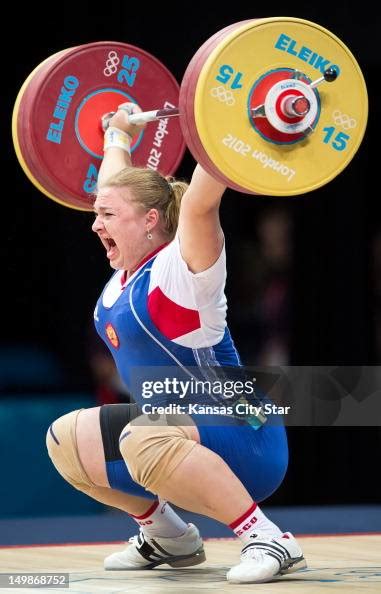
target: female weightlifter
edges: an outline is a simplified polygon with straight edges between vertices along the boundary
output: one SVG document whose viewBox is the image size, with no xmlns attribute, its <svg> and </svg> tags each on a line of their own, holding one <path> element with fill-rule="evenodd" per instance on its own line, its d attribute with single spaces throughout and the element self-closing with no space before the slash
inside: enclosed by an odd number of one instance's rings
<svg viewBox="0 0 381 594">
<path fill-rule="evenodd" d="M 200 370 L 200 376 L 210 378 L 223 368 L 240 369 L 241 362 L 226 324 L 226 299 L 224 293 L 226 274 L 224 238 L 219 219 L 219 206 L 225 188 L 197 164 L 189 185 L 160 175 L 156 170 L 132 167 L 130 155 L 130 139 L 143 128 L 129 122 L 129 114 L 140 111 L 136 104 L 122 104 L 112 117 L 105 133 L 104 156 L 100 171 L 94 209 L 96 217 L 92 227 L 104 246 L 113 274 L 99 298 L 94 314 L 96 329 L 111 351 L 120 375 L 134 397 L 136 404 L 116 404 L 74 411 L 53 422 L 47 433 L 48 452 L 58 472 L 76 488 L 103 503 L 127 512 L 140 526 L 139 534 L 131 538 L 128 548 L 105 558 L 105 570 L 143 570 L 165 563 L 173 567 L 187 567 L 205 561 L 202 539 L 196 527 L 183 521 L 169 504 L 213 518 L 229 526 L 242 542 L 241 561 L 227 573 L 227 579 L 234 583 L 264 582 L 306 566 L 302 551 L 291 533 L 284 532 L 267 518 L 257 505 L 277 489 L 285 475 L 288 459 L 287 440 L 284 427 L 261 420 L 254 424 L 230 415 L 212 416 L 193 414 L 143 414 L 147 399 L 134 383 L 134 369 L 169 368 L 174 376 L 193 377 L 193 369 Z M 164 402 L 163 389 L 158 389 L 156 402 Z"/>
</svg>

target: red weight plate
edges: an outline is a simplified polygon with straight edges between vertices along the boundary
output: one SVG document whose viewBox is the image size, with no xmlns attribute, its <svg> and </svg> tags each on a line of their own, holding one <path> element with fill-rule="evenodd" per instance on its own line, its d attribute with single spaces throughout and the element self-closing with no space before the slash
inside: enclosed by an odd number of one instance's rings
<svg viewBox="0 0 381 594">
<path fill-rule="evenodd" d="M 204 151 L 197 132 L 194 115 L 194 100 L 197 81 L 200 71 L 206 59 L 210 52 L 224 37 L 229 32 L 237 27 L 238 23 L 235 23 L 224 28 L 216 33 L 203 44 L 192 58 L 183 77 L 180 91 L 179 106 L 181 117 L 181 125 L 184 137 L 188 147 L 196 161 L 200 162 L 205 170 L 221 182 L 225 183 L 221 176 L 220 172 L 216 169 L 206 153 Z"/>
<path fill-rule="evenodd" d="M 18 137 L 21 152 L 32 174 L 50 197 L 67 206 L 84 210 L 91 210 L 97 175 L 103 155 L 103 134 L 100 124 L 101 117 L 105 112 L 115 111 L 119 104 L 128 101 L 136 102 L 145 111 L 162 107 L 174 107 L 178 105 L 179 85 L 173 76 L 156 58 L 137 47 L 115 42 L 98 42 L 80 46 L 66 52 L 55 61 L 38 70 L 26 88 L 20 103 L 18 122 Z M 180 126 L 176 118 L 168 118 L 149 125 L 132 143 L 132 158 L 134 165 L 155 168 L 165 175 L 174 174 L 186 149 Z"/>
<path fill-rule="evenodd" d="M 184 137 L 190 150 L 197 161 L 202 157 L 202 147 L 199 138 L 191 133 L 194 126 L 191 116 L 194 110 L 188 108 L 193 105 L 196 85 L 191 83 L 195 82 L 191 74 L 203 66 L 204 58 L 215 45 L 219 41 L 220 37 L 223 38 L 225 33 L 235 27 L 230 25 L 216 33 L 203 44 L 192 58 L 183 77 L 180 91 L 179 106 L 181 117 L 181 125 Z M 208 161 L 203 163 L 204 169 L 211 174 L 211 170 L 208 165 Z"/>
<path fill-rule="evenodd" d="M 252 21 L 254 19 L 251 19 L 232 24 L 217 32 L 202 45 L 193 57 L 188 66 L 182 80 L 179 101 L 179 106 L 181 117 L 181 127 L 187 145 L 195 160 L 199 162 L 206 171 L 221 183 L 237 191 L 241 192 L 250 193 L 248 191 L 235 184 L 221 173 L 219 169 L 213 163 L 204 149 L 199 137 L 196 124 L 194 110 L 194 101 L 197 83 L 198 78 L 206 60 L 209 56 L 211 51 L 231 32 Z"/>
<path fill-rule="evenodd" d="M 38 65 L 28 77 L 23 84 L 16 99 L 12 116 L 12 134 L 15 151 L 20 164 L 27 176 L 38 189 L 46 194 L 46 189 L 42 186 L 34 176 L 29 168 L 28 157 L 32 152 L 32 147 L 26 146 L 27 150 L 23 153 L 21 150 L 19 132 L 23 133 L 24 128 L 29 125 L 28 121 L 25 117 L 24 109 L 25 107 L 25 94 L 28 89 L 31 82 L 37 75 L 40 71 L 45 73 L 49 67 L 54 63 L 68 50 L 63 50 L 51 56 Z M 23 128 L 19 124 L 25 119 L 25 125 Z"/>
</svg>

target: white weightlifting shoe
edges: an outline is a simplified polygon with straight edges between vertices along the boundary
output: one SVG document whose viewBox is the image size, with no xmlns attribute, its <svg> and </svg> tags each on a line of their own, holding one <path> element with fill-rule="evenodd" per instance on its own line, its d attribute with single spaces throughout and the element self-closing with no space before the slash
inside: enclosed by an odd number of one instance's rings
<svg viewBox="0 0 381 594">
<path fill-rule="evenodd" d="M 287 532 L 280 537 L 270 539 L 266 536 L 259 534 L 253 534 L 251 537 L 252 541 L 243 548 L 241 552 L 241 563 L 231 568 L 227 574 L 227 581 L 234 583 L 249 583 L 266 582 L 275 577 L 294 572 L 307 567 L 302 551 L 297 542 L 291 533 Z"/>
<path fill-rule="evenodd" d="M 104 568 L 107 570 L 140 570 L 151 569 L 159 565 L 166 563 L 172 567 L 179 568 L 197 565 L 205 561 L 206 557 L 204 552 L 203 543 L 198 530 L 193 524 L 188 524 L 188 528 L 185 534 L 181 536 L 168 538 L 160 537 L 150 537 L 144 534 L 142 528 L 139 534 L 129 539 L 130 544 L 124 551 L 115 553 L 107 557 L 104 561 Z"/>
</svg>

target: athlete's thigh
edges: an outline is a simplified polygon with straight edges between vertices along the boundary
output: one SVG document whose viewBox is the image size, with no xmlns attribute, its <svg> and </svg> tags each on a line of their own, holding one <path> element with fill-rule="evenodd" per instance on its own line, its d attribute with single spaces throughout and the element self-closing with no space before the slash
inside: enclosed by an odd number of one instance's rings
<svg viewBox="0 0 381 594">
<path fill-rule="evenodd" d="M 215 425 L 213 426 L 199 425 L 198 429 L 200 436 L 201 444 L 210 449 L 221 456 L 256 501 L 261 501 L 267 498 L 279 487 L 286 473 L 288 462 L 288 449 L 286 433 L 283 426 L 263 426 L 257 430 L 248 425 Z"/>
</svg>

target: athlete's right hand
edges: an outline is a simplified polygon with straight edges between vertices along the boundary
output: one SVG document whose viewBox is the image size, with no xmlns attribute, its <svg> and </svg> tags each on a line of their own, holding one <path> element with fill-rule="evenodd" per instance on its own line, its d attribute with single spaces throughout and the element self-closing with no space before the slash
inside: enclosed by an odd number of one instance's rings
<svg viewBox="0 0 381 594">
<path fill-rule="evenodd" d="M 129 122 L 129 115 L 136 113 L 140 113 L 142 111 L 138 105 L 129 101 L 118 106 L 118 110 L 112 116 L 109 121 L 109 126 L 117 128 L 127 133 L 132 136 L 139 134 L 146 124 L 142 124 L 136 125 Z"/>
</svg>

